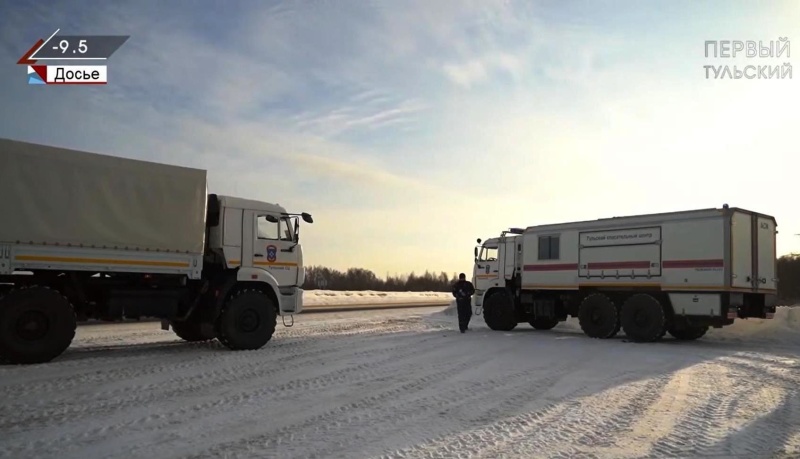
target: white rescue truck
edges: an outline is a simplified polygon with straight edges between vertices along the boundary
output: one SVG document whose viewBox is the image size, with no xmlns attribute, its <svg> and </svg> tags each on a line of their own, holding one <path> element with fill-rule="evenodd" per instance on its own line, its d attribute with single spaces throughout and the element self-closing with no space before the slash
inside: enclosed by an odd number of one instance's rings
<svg viewBox="0 0 800 459">
<path fill-rule="evenodd" d="M 717 328 L 732 324 L 736 318 L 773 318 L 777 298 L 776 257 L 776 222 L 773 217 L 725 205 L 722 209 L 711 209 L 611 218 L 580 222 L 537 226 L 506 231 L 476 247 L 473 281 L 476 288 L 475 305 L 483 308 L 484 320 L 491 329 L 507 331 L 526 321 L 535 329 L 549 330 L 570 316 L 577 317 L 584 334 L 596 338 L 611 338 L 621 330 L 633 341 L 656 341 L 668 333 L 680 340 L 699 339 L 712 327 Z"/>
<path fill-rule="evenodd" d="M 0 339 L 0 359 L 16 363 L 49 362 L 68 348 L 76 332 L 76 318 L 110 320 L 147 317 L 162 318 L 162 329 L 170 326 L 178 336 L 187 341 L 202 341 L 216 338 L 230 349 L 259 349 L 274 335 L 277 317 L 301 312 L 304 276 L 303 255 L 299 240 L 299 217 L 312 224 L 310 214 L 290 214 L 280 205 L 207 193 L 207 171 L 0 139 Z"/>
</svg>

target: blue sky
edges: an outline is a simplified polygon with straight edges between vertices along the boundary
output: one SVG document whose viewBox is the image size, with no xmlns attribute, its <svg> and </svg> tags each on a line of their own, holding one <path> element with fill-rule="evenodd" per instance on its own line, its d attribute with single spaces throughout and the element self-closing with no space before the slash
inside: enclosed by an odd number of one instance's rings
<svg viewBox="0 0 800 459">
<path fill-rule="evenodd" d="M 793 1 L 585 1 L 439 0 L 331 1 L 76 1 L 56 3 L 11 1 L 0 4 L 0 98 L 0 136 L 209 169 L 212 191 L 280 203 L 292 210 L 312 212 L 317 222 L 303 231 L 307 262 L 341 268 L 362 266 L 383 274 L 426 270 L 470 271 L 473 240 L 497 235 L 503 228 L 639 213 L 714 207 L 727 203 L 776 215 L 779 225 L 779 253 L 800 252 L 800 216 L 796 211 L 797 130 L 800 75 L 785 80 L 706 80 L 703 64 L 778 65 L 793 59 L 705 59 L 705 40 L 773 40 L 798 37 L 800 3 Z M 58 27 L 62 34 L 122 34 L 132 36 L 110 59 L 107 87 L 27 86 L 25 68 L 14 63 L 37 39 L 49 36 Z"/>
</svg>

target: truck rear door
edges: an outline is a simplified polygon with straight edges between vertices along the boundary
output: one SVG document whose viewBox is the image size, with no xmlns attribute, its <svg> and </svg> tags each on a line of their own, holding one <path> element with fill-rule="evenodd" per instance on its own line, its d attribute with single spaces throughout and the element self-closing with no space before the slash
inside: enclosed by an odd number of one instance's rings
<svg viewBox="0 0 800 459">
<path fill-rule="evenodd" d="M 735 288 L 741 288 L 768 292 L 777 290 L 776 259 L 776 222 L 770 217 L 738 211 L 731 215 L 731 267 L 732 273 L 731 286 Z"/>
<path fill-rule="evenodd" d="M 775 223 L 773 219 L 761 216 L 757 216 L 757 254 L 757 289 L 766 291 L 777 290 L 776 259 L 776 232 Z"/>
<path fill-rule="evenodd" d="M 750 289 L 754 286 L 752 280 L 753 274 L 753 242 L 752 219 L 751 215 L 741 212 L 734 212 L 731 217 L 731 286 L 735 288 L 743 288 Z"/>
</svg>

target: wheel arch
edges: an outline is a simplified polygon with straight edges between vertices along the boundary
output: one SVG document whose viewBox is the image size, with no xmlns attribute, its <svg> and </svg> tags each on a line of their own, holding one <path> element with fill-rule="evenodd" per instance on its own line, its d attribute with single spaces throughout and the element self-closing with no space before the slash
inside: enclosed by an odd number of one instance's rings
<svg viewBox="0 0 800 459">
<path fill-rule="evenodd" d="M 273 275 L 264 269 L 247 267 L 237 270 L 234 286 L 227 291 L 223 302 L 242 289 L 251 289 L 260 291 L 268 295 L 273 302 L 278 313 L 282 316 L 278 283 Z"/>
<path fill-rule="evenodd" d="M 483 296 L 482 303 L 484 306 L 488 298 L 496 294 L 502 292 L 507 292 L 510 296 L 513 292 L 505 286 L 493 286 L 485 291 Z"/>
<path fill-rule="evenodd" d="M 213 279 L 213 286 L 208 292 L 209 298 L 202 304 L 206 304 L 199 313 L 201 321 L 210 322 L 216 321 L 225 303 L 232 297 L 242 290 L 251 289 L 260 291 L 269 296 L 276 308 L 278 315 L 281 315 L 280 306 L 280 297 L 277 293 L 277 282 L 271 274 L 261 269 L 255 268 L 242 268 L 228 271 Z"/>
</svg>

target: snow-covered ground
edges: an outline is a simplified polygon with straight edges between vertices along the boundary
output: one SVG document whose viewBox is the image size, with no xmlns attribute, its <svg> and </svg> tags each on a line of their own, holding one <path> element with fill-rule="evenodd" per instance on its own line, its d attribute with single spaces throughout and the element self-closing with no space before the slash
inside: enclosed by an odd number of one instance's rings
<svg viewBox="0 0 800 459">
<path fill-rule="evenodd" d="M 452 307 L 321 314 L 298 317 L 293 328 L 279 328 L 274 340 L 260 351 L 230 352 L 216 343 L 186 344 L 152 323 L 81 326 L 74 347 L 51 364 L 24 367 L 0 366 L 0 458 L 84 458 L 383 457 L 387 458 L 504 457 L 684 457 L 800 457 L 800 309 L 780 308 L 775 321 L 749 320 L 710 333 L 700 341 L 635 344 L 619 339 L 593 340 L 580 334 L 573 320 L 545 333 L 523 324 L 509 333 L 488 331 L 479 315 L 474 317 L 470 333 L 458 334 Z"/>
<path fill-rule="evenodd" d="M 454 298 L 450 292 L 393 292 L 371 291 L 341 291 L 319 290 L 308 290 L 304 292 L 303 299 L 304 308 L 309 308 L 331 306 L 381 305 L 399 304 L 440 303 L 448 303 Z"/>
</svg>

